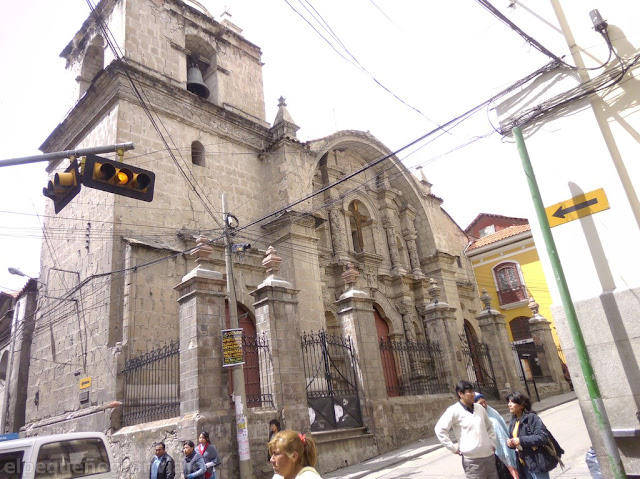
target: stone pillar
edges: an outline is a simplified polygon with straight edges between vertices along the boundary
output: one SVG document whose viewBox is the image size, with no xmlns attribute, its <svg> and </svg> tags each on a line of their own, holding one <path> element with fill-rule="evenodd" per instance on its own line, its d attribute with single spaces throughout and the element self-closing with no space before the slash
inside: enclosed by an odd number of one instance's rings
<svg viewBox="0 0 640 479">
<path fill-rule="evenodd" d="M 182 278 L 182 282 L 174 288 L 179 292 L 180 352 L 180 414 L 186 414 L 229 410 L 229 402 L 225 394 L 220 394 L 227 389 L 227 372 L 222 369 L 222 340 L 220 331 L 225 328 L 225 283 L 222 273 L 205 269 L 200 262 L 209 256 L 213 248 L 207 245 L 208 239 L 202 236 L 197 239 L 198 245 L 191 254 L 196 257 L 197 267 Z"/>
<path fill-rule="evenodd" d="M 468 379 L 465 362 L 462 353 L 462 349 L 456 319 L 454 314 L 455 308 L 451 308 L 447 303 L 439 301 L 440 288 L 435 280 L 431 277 L 427 291 L 432 301 L 427 304 L 418 305 L 418 310 L 422 318 L 428 339 L 438 343 L 442 353 L 443 368 L 446 375 L 446 380 L 452 391 L 461 379 Z"/>
<path fill-rule="evenodd" d="M 272 364 L 267 366 L 262 373 L 272 386 L 276 408 L 280 411 L 283 422 L 283 428 L 309 432 L 310 426 L 306 392 L 306 380 L 304 372 L 301 342 L 301 333 L 299 325 L 297 295 L 299 291 L 292 288 L 292 284 L 278 276 L 282 259 L 278 257 L 274 248 L 270 245 L 261 264 L 266 268 L 267 277 L 251 294 L 255 299 L 254 305 L 256 320 L 256 329 L 258 334 L 266 334 L 270 341 Z"/>
<path fill-rule="evenodd" d="M 348 262 L 346 270 L 342 275 L 346 285 L 346 290 L 336 302 L 339 309 L 338 315 L 345 335 L 350 336 L 357 357 L 356 370 L 359 390 L 362 391 L 361 400 L 363 415 L 371 417 L 366 405 L 373 400 L 387 397 L 386 387 L 375 322 L 373 307 L 374 300 L 367 293 L 355 289 L 355 284 L 360 273 Z"/>
<path fill-rule="evenodd" d="M 411 271 L 412 274 L 423 279 L 424 275 L 421 269 L 420 261 L 416 244 L 417 234 L 415 227 L 416 210 L 411 205 L 407 205 L 401 210 L 402 216 L 402 225 L 403 223 L 402 234 L 406 243 L 409 256 Z"/>
<path fill-rule="evenodd" d="M 413 321 L 415 310 L 413 303 L 404 299 L 405 300 L 396 301 L 395 305 L 402 318 L 406 341 L 413 343 L 416 343 L 417 339 L 413 325 Z M 408 353 L 410 361 L 411 378 L 412 382 L 418 382 L 424 378 L 424 372 L 415 350 L 410 349 Z"/>
<path fill-rule="evenodd" d="M 331 237 L 334 256 L 346 252 L 347 248 L 346 243 L 346 234 L 344 228 L 344 219 L 341 210 L 336 207 L 331 207 L 329 210 L 329 217 Z"/>
<path fill-rule="evenodd" d="M 564 392 L 568 392 L 570 388 L 569 384 L 565 379 L 560 359 L 557 351 L 557 347 L 553 339 L 550 323 L 546 318 L 539 314 L 539 306 L 535 301 L 533 297 L 530 297 L 529 306 L 533 313 L 533 317 L 529 321 L 530 331 L 536 345 L 542 345 L 544 348 L 544 353 L 538 353 L 537 356 L 544 376 L 559 384 Z"/>
<path fill-rule="evenodd" d="M 406 242 L 409 255 L 411 269 L 412 274 L 419 277 L 425 277 L 420 267 L 420 262 L 418 254 L 416 240 L 418 235 L 414 233 L 412 234 L 405 234 L 404 238 Z"/>
<path fill-rule="evenodd" d="M 501 398 L 505 398 L 511 392 L 522 387 L 517 370 L 510 342 L 508 338 L 505 316 L 496 310 L 491 308 L 491 299 L 486 290 L 487 289 L 483 289 L 481 299 L 484 305 L 482 312 L 476 318 L 482 333 L 483 340 L 489 347 L 496 385 L 499 391 Z"/>
<path fill-rule="evenodd" d="M 402 274 L 407 273 L 402 266 L 402 264 L 395 235 L 395 229 L 392 225 L 388 224 L 383 226 L 386 233 L 387 241 L 392 267 L 393 272 L 397 274 Z"/>
</svg>

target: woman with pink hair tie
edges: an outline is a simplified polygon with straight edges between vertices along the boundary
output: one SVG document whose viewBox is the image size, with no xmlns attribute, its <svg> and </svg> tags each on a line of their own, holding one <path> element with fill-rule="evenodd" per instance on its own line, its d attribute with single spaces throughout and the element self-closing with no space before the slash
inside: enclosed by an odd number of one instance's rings
<svg viewBox="0 0 640 479">
<path fill-rule="evenodd" d="M 270 461 L 274 471 L 276 479 L 280 476 L 285 479 L 321 479 L 321 477 L 314 468 L 317 462 L 317 451 L 315 443 L 312 438 L 290 430 L 285 430 L 277 433 L 269 443 L 269 453 L 272 455 Z"/>
</svg>

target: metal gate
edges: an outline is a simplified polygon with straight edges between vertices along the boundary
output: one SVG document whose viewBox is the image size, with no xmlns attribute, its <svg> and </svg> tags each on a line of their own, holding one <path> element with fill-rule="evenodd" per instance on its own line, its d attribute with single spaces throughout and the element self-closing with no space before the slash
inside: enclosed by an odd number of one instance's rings
<svg viewBox="0 0 640 479">
<path fill-rule="evenodd" d="M 306 380 L 306 387 L 312 431 L 321 431 L 346 428 L 362 427 L 363 425 L 357 386 L 352 345 L 350 338 L 345 338 L 329 335 L 325 330 L 317 333 L 302 334 L 302 343 L 303 361 Z"/>
<path fill-rule="evenodd" d="M 478 341 L 470 335 L 462 334 L 460 338 L 463 354 L 465 358 L 466 367 L 469 380 L 475 385 L 476 390 L 495 399 L 499 399 L 499 392 L 497 387 L 489 349 L 488 345 Z"/>
</svg>

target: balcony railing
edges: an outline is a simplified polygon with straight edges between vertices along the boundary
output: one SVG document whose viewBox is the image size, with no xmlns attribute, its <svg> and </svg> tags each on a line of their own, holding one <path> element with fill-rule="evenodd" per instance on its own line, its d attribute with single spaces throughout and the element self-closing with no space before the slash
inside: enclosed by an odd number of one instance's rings
<svg viewBox="0 0 640 479">
<path fill-rule="evenodd" d="M 526 289 L 524 286 L 518 286 L 518 287 L 506 289 L 507 290 L 498 290 L 498 294 L 500 305 L 506 305 L 520 302 L 528 299 Z"/>
</svg>

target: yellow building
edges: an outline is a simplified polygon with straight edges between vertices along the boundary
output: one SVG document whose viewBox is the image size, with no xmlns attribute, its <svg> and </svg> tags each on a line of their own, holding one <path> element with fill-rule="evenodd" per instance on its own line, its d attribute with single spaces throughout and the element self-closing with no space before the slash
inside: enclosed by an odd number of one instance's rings
<svg viewBox="0 0 640 479">
<path fill-rule="evenodd" d="M 512 342 L 532 342 L 532 337 L 529 328 L 529 319 L 534 315 L 529 307 L 529 301 L 532 296 L 539 307 L 539 314 L 551 322 L 552 335 L 557 346 L 559 343 L 550 309 L 551 298 L 542 267 L 527 219 L 481 213 L 465 230 L 471 242 L 466 251 L 467 257 L 471 260 L 479 290 L 486 289 L 491 298 L 491 306 L 505 315 L 509 337 Z"/>
</svg>

